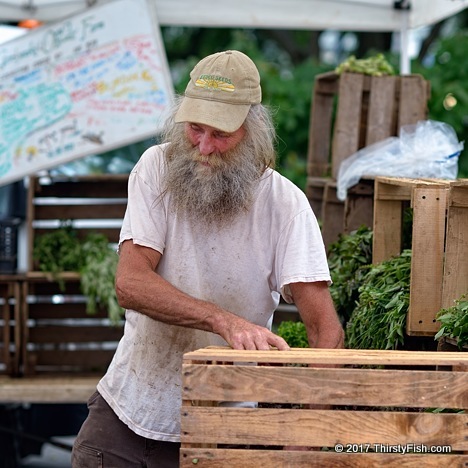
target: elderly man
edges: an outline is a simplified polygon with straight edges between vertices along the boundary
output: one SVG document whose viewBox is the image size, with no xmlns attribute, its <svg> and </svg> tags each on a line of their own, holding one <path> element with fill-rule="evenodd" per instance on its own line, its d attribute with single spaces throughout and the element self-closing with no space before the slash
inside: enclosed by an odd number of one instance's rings
<svg viewBox="0 0 468 468">
<path fill-rule="evenodd" d="M 107 466 L 118 467 L 178 467 L 181 393 L 181 364 L 183 353 L 210 345 L 228 345 L 234 348 L 251 350 L 288 349 L 287 342 L 270 331 L 273 313 L 282 295 L 287 302 L 296 304 L 307 329 L 310 346 L 328 348 L 343 347 L 343 331 L 334 309 L 328 288 L 330 278 L 324 246 L 316 219 L 303 192 L 273 169 L 275 161 L 275 135 L 269 112 L 261 103 L 260 75 L 252 60 L 239 51 L 226 51 L 207 56 L 195 66 L 183 97 L 179 99 L 165 129 L 164 143 L 146 150 L 129 177 L 128 205 L 121 232 L 116 287 L 119 302 L 126 310 L 125 332 L 111 364 L 88 403 L 89 415 L 76 439 L 73 455 L 73 467 Z"/>
</svg>

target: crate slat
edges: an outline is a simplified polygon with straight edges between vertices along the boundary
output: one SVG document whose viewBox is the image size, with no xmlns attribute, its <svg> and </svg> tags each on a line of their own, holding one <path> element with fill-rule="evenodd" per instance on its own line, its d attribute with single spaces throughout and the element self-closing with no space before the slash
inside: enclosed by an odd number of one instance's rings
<svg viewBox="0 0 468 468">
<path fill-rule="evenodd" d="M 222 449 L 212 450 L 205 448 L 183 448 L 181 450 L 181 468 L 191 468 L 195 465 L 205 468 L 219 468 L 229 466 L 237 466 L 245 468 L 284 468 L 288 467 L 301 468 L 321 468 L 325 467 L 344 468 L 348 467 L 359 468 L 379 468 L 383 466 L 393 468 L 419 468 L 423 466 L 427 468 L 458 468 L 465 465 L 468 461 L 468 455 L 435 455 L 429 458 L 423 455 L 413 454 L 406 454 L 403 458 L 402 454 L 388 453 L 343 453 L 339 454 L 322 451 L 262 450 L 255 450 L 254 457 L 251 450 L 241 449 Z M 357 446 L 350 446 L 348 450 L 356 450 L 362 448 Z"/>
</svg>

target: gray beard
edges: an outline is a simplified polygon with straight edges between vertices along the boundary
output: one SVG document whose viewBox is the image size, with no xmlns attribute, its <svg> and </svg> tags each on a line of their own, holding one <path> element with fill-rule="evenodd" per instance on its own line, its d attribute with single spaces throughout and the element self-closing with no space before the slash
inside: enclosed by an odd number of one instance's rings
<svg viewBox="0 0 468 468">
<path fill-rule="evenodd" d="M 177 213 L 195 222 L 210 227 L 214 225 L 221 227 L 231 223 L 239 214 L 248 210 L 253 201 L 255 189 L 264 168 L 260 165 L 250 149 L 247 141 L 243 141 L 233 149 L 220 155 L 211 155 L 207 157 L 200 155 L 198 149 L 193 147 L 184 135 L 175 142 L 171 142 L 167 159 L 166 190 L 171 194 L 173 207 Z M 203 165 L 201 161 L 209 161 L 213 164 L 209 167 Z"/>
</svg>

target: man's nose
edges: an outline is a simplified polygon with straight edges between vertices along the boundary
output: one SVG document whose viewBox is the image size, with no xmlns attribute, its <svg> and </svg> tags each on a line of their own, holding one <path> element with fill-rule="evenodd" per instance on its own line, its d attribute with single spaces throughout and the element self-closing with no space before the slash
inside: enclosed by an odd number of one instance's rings
<svg viewBox="0 0 468 468">
<path fill-rule="evenodd" d="M 214 142 L 213 141 L 213 137 L 210 135 L 205 133 L 200 137 L 199 144 L 199 150 L 202 155 L 208 155 L 212 154 L 215 150 Z"/>
</svg>

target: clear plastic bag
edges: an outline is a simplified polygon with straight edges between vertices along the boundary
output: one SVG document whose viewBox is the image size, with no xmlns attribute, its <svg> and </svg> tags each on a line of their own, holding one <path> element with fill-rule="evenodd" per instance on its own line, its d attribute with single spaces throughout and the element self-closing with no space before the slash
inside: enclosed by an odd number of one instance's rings
<svg viewBox="0 0 468 468">
<path fill-rule="evenodd" d="M 399 137 L 391 137 L 363 148 L 343 161 L 340 166 L 337 179 L 337 196 L 342 201 L 346 200 L 347 189 L 358 183 L 361 176 L 375 176 L 379 175 L 399 177 L 456 179 L 458 171 L 458 159 L 463 147 L 463 143 L 459 142 L 454 129 L 449 125 L 443 122 L 428 120 L 401 127 Z"/>
</svg>

